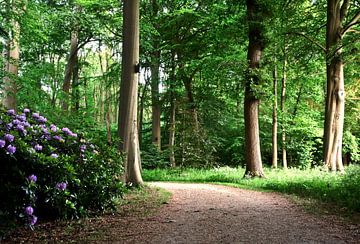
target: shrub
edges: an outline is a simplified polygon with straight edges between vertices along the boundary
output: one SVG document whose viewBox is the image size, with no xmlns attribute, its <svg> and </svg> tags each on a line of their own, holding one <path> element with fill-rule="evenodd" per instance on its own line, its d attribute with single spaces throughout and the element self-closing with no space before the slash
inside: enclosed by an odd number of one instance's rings
<svg viewBox="0 0 360 244">
<path fill-rule="evenodd" d="M 19 217 L 32 227 L 36 222 L 38 218 L 77 218 L 95 212 L 103 211 L 115 207 L 115 199 L 123 193 L 124 188 L 120 178 L 122 171 L 122 159 L 117 150 L 102 143 L 92 143 L 68 128 L 59 128 L 54 124 L 48 123 L 46 118 L 37 113 L 31 113 L 29 109 L 24 109 L 23 114 L 16 114 L 14 110 L 0 111 L 0 154 L 2 171 L 0 177 L 0 217 Z"/>
</svg>

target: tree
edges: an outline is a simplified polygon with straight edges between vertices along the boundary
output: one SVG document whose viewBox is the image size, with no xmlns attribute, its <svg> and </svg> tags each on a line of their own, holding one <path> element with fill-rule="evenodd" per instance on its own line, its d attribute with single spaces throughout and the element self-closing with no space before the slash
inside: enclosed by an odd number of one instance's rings
<svg viewBox="0 0 360 244">
<path fill-rule="evenodd" d="M 259 104 L 260 100 L 252 87 L 259 83 L 260 79 L 258 71 L 262 52 L 265 46 L 263 32 L 264 27 L 262 22 L 263 16 L 261 5 L 258 0 L 247 0 L 247 14 L 249 29 L 248 36 L 249 40 L 247 57 L 248 63 L 248 69 L 245 84 L 244 112 L 245 132 L 245 155 L 246 165 L 245 176 L 248 177 L 256 177 L 254 176 L 264 177 L 262 165 L 260 146 L 258 114 Z"/>
<path fill-rule="evenodd" d="M 16 102 L 17 86 L 17 82 L 20 57 L 20 47 L 19 43 L 20 33 L 20 26 L 18 16 L 11 16 L 11 27 L 10 34 L 7 41 L 7 45 L 5 53 L 5 75 L 3 79 L 4 85 L 4 93 L 3 104 L 6 108 L 11 109 L 16 109 L 17 105 Z M 19 9 L 20 1 L 12 1 L 12 6 L 9 6 L 9 8 L 12 8 L 14 15 L 20 13 Z"/>
<path fill-rule="evenodd" d="M 64 96 L 62 103 L 62 108 L 65 112 L 66 111 L 68 110 L 69 92 L 70 94 L 71 81 L 72 77 L 77 76 L 74 74 L 75 68 L 78 63 L 78 31 L 74 29 L 71 33 L 70 52 L 69 56 L 68 57 L 68 61 L 66 65 L 63 84 L 62 88 L 64 93 L 65 98 Z"/>
<path fill-rule="evenodd" d="M 277 75 L 276 58 L 275 60 L 275 64 L 273 72 L 273 93 L 274 97 L 273 112 L 273 117 L 272 136 L 272 152 L 273 150 L 272 157 L 272 166 L 273 168 L 277 168 L 278 153 L 277 152 L 278 148 L 277 143 L 277 126 L 278 128 L 277 119 L 277 108 L 278 110 L 277 101 Z"/>
<path fill-rule="evenodd" d="M 158 35 L 154 34 L 152 37 L 153 52 L 151 52 L 151 66 L 150 64 L 151 72 L 151 89 L 152 111 L 152 142 L 160 151 L 161 147 L 161 124 L 160 126 L 161 109 L 159 87 L 160 75 L 159 77 L 160 65 L 160 57 L 161 53 L 159 47 L 160 43 Z M 154 25 L 155 33 L 160 28 L 156 22 L 156 18 L 159 12 L 159 4 L 156 0 L 152 0 L 151 5 L 152 3 L 152 18 L 155 23 Z"/>
<path fill-rule="evenodd" d="M 139 0 L 123 0 L 123 47 L 122 64 L 119 111 L 118 128 L 118 133 L 121 140 L 119 147 L 122 152 L 125 153 L 125 179 L 126 183 L 134 185 L 140 185 L 143 183 L 140 170 L 140 153 L 138 137 L 137 116 L 138 81 L 139 63 Z"/>
<path fill-rule="evenodd" d="M 342 40 L 345 34 L 350 31 L 353 26 L 357 24 L 360 18 L 360 12 L 358 9 L 353 17 L 345 25 L 345 21 L 347 18 L 350 5 L 350 0 L 327 0 L 327 15 L 326 38 L 326 64 L 327 84 L 325 110 L 324 139 L 324 162 L 327 168 L 333 171 L 339 170 L 343 173 L 344 169 L 342 159 L 343 128 L 344 122 L 345 100 L 344 77 L 344 64 L 342 54 Z"/>
</svg>

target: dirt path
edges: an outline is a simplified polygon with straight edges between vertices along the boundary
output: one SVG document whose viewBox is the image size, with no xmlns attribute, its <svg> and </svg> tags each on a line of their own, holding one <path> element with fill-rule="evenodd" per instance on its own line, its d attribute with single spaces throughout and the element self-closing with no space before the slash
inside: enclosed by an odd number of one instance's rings
<svg viewBox="0 0 360 244">
<path fill-rule="evenodd" d="M 171 201 L 157 215 L 144 220 L 151 222 L 151 235 L 144 226 L 144 233 L 140 239 L 136 238 L 128 241 L 134 243 L 254 243 L 360 243 L 359 227 L 349 225 L 345 225 L 333 219 L 316 217 L 306 213 L 302 209 L 277 193 L 265 193 L 245 190 L 223 186 L 203 184 L 157 183 L 151 183 L 151 185 L 160 187 L 172 192 L 173 196 Z"/>
<path fill-rule="evenodd" d="M 160 201 L 156 198 L 144 198 L 145 202 L 141 202 L 125 205 L 119 213 L 80 220 L 56 223 L 52 222 L 40 224 L 34 232 L 24 229 L 14 233 L 3 243 L 122 243 L 141 244 L 145 243 L 156 244 L 176 244 L 181 243 L 188 244 L 257 243 L 297 243 L 360 243 L 360 227 L 342 222 L 335 217 L 320 217 L 305 213 L 303 209 L 277 193 L 264 193 L 217 185 L 200 184 L 161 183 L 156 182 L 151 185 L 163 188 L 171 192 L 173 197 L 157 211 Z M 154 192 L 155 196 L 156 189 L 148 189 Z M 147 211 L 150 215 L 144 215 Z"/>
</svg>

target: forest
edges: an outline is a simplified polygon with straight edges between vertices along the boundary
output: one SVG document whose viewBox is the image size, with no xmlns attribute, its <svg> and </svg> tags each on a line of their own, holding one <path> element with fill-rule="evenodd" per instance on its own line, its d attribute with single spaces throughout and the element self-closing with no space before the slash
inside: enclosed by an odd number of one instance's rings
<svg viewBox="0 0 360 244">
<path fill-rule="evenodd" d="M 149 181 L 215 182 L 236 184 L 247 189 L 265 189 L 315 199 L 321 202 L 333 203 L 353 213 L 360 213 L 360 1 L 356 0 L 172 0 L 0 0 L 0 98 L 2 102 L 0 116 L 0 195 L 2 200 L 0 204 L 0 236 L 9 230 L 24 225 L 33 230 L 40 223 L 57 219 L 75 219 L 117 210 L 120 199 L 128 194 L 134 186 L 143 187 Z"/>
</svg>

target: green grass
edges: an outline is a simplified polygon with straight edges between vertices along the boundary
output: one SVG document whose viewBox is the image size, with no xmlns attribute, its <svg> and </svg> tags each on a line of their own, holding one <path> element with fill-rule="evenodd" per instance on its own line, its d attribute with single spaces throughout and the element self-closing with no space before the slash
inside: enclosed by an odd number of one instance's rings
<svg viewBox="0 0 360 244">
<path fill-rule="evenodd" d="M 346 209 L 347 212 L 360 212 L 360 166 L 351 166 L 346 169 L 346 173 L 343 175 L 323 171 L 319 169 L 303 170 L 293 168 L 288 170 L 272 169 L 266 168 L 265 171 L 266 178 L 261 178 L 247 179 L 243 178 L 244 172 L 244 168 L 232 168 L 226 167 L 210 169 L 188 169 L 184 168 L 166 169 L 144 170 L 143 175 L 144 180 L 149 181 L 165 181 L 211 183 L 217 183 L 231 185 L 247 189 L 267 191 L 274 191 L 293 195 L 305 199 L 312 199 L 325 204 L 333 204 L 340 208 Z"/>
</svg>

